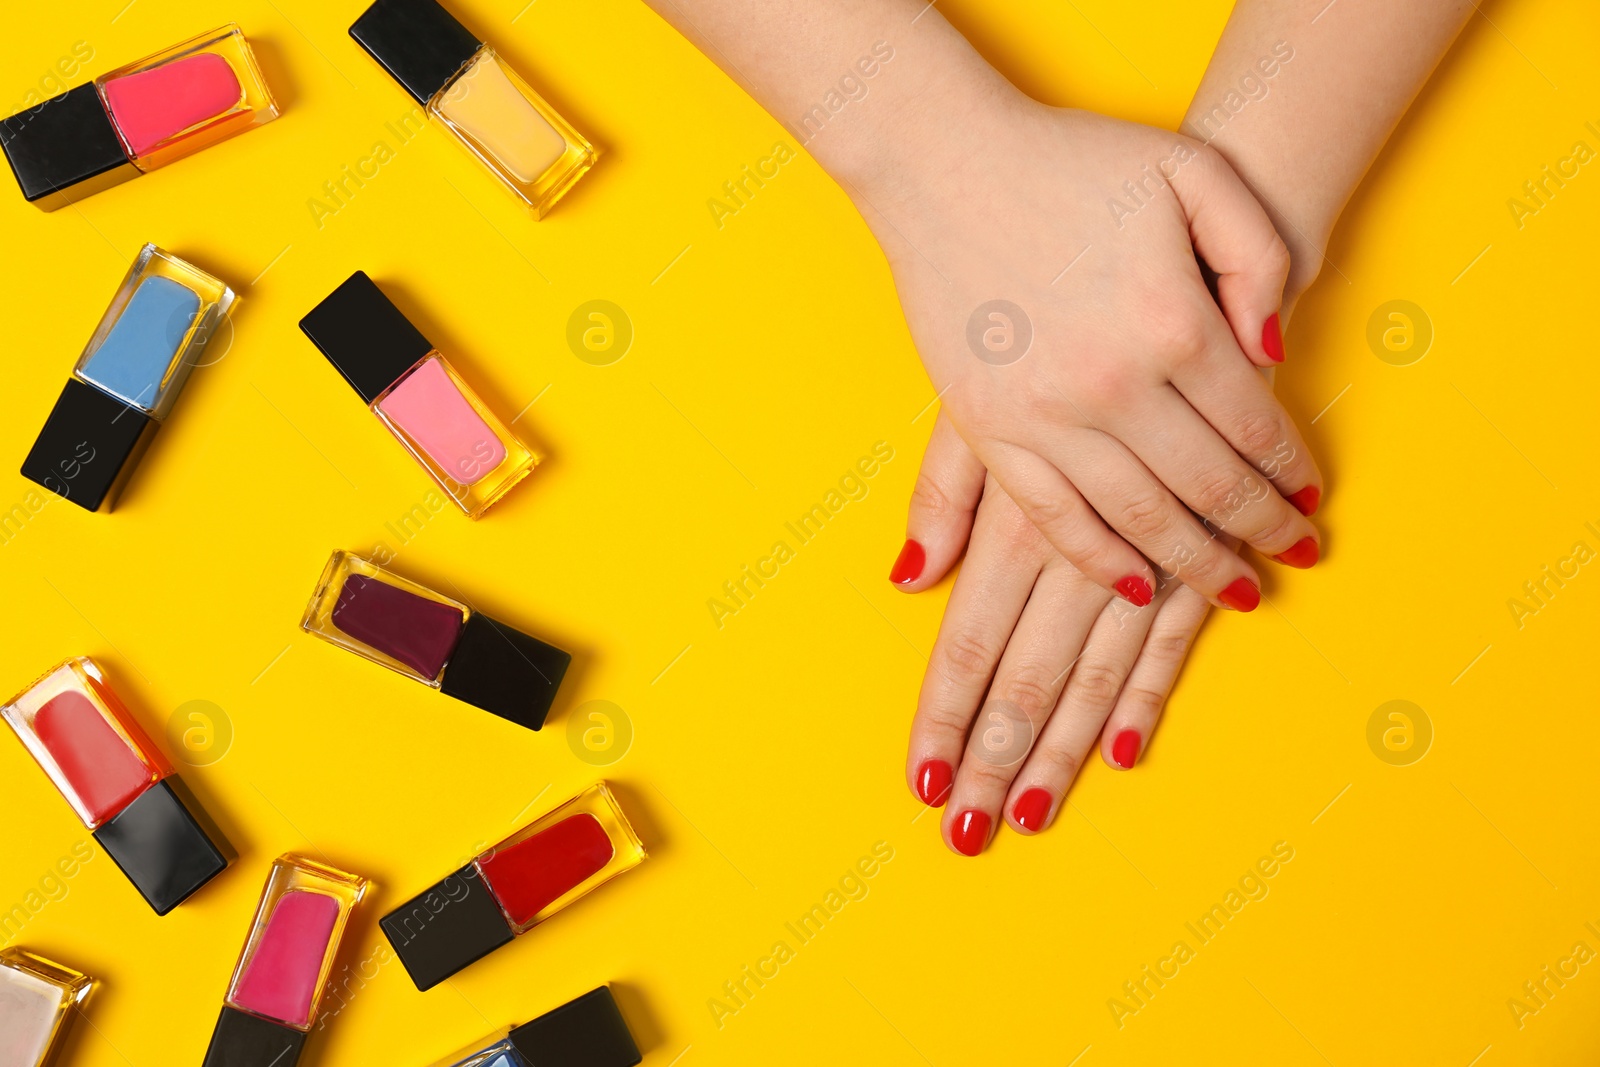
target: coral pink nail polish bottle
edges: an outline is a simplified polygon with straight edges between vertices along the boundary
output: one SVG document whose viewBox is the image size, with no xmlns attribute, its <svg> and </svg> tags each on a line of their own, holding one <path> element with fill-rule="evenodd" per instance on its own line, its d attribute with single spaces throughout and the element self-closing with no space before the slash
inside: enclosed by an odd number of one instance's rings
<svg viewBox="0 0 1600 1067">
<path fill-rule="evenodd" d="M 167 915 L 227 867 L 233 851 L 159 749 L 110 686 L 98 665 L 85 656 L 59 663 L 0 709 L 2 716 L 107 855 L 111 857 L 157 915 Z"/>
<path fill-rule="evenodd" d="M 0 121 L 0 144 L 27 201 L 51 211 L 170 163 L 276 118 L 280 114 L 242 30 L 231 23 L 118 69 Z"/>
</svg>

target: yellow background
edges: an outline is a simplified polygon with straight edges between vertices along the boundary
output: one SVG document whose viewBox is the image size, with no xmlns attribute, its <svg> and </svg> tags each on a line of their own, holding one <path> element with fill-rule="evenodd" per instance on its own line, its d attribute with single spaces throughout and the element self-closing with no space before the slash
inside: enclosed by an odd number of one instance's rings
<svg viewBox="0 0 1600 1067">
<path fill-rule="evenodd" d="M 73 84 L 231 18 L 249 32 L 285 114 L 273 124 L 51 216 L 1 196 L 7 383 L 0 507 L 33 490 L 14 472 L 131 258 L 149 240 L 230 280 L 244 300 L 112 516 L 52 503 L 0 544 L 5 597 L 0 689 L 17 690 L 65 655 L 92 654 L 152 731 L 192 699 L 222 708 L 234 735 L 226 756 L 183 774 L 243 853 L 240 862 L 171 916 L 156 919 L 101 852 L 30 920 L 16 942 L 102 978 L 68 1051 L 72 1066 L 199 1064 L 270 858 L 294 848 L 372 876 L 378 885 L 346 940 L 346 964 L 378 952 L 377 916 L 469 855 L 603 774 L 613 781 L 653 853 L 647 864 L 426 995 L 390 963 L 313 1042 L 304 1064 L 418 1064 L 611 980 L 651 1064 L 1336 1063 L 1591 1063 L 1600 1037 L 1600 963 L 1590 963 L 1520 1028 L 1506 1002 L 1581 941 L 1600 951 L 1594 672 L 1600 565 L 1592 562 L 1519 628 L 1506 602 L 1581 541 L 1599 551 L 1594 289 L 1600 174 L 1593 163 L 1519 230 L 1505 202 L 1600 125 L 1600 14 L 1560 0 L 1492 4 L 1477 17 L 1350 207 L 1323 277 L 1295 317 L 1280 389 L 1328 471 L 1324 563 L 1307 573 L 1268 569 L 1270 607 L 1208 623 L 1147 760 L 1131 775 L 1090 766 L 1055 828 L 1033 841 L 1004 832 L 976 863 L 950 854 L 901 781 L 906 725 L 948 588 L 910 599 L 885 582 L 932 413 L 884 263 L 845 197 L 803 153 L 719 231 L 705 203 L 744 166 L 795 140 L 636 0 L 454 0 L 454 9 L 605 151 L 598 168 L 536 225 L 437 128 L 402 145 L 387 128 L 410 102 L 345 35 L 360 0 L 90 0 L 14 10 L 0 43 L 0 100 L 9 112 L 82 40 L 95 52 Z M 545 451 L 546 463 L 477 525 L 445 510 L 404 545 L 389 527 L 429 494 L 431 485 L 296 329 L 296 320 L 356 267 L 382 283 L 503 416 Z M 386 545 L 407 577 L 457 586 L 481 608 L 575 651 L 575 666 L 545 731 L 526 734 L 299 632 L 298 617 L 329 551 Z M 1181 117 L 1230 5 L 948 1 L 941 5 L 993 61 L 1040 98 L 1172 126 Z M 0 742 L 0 908 L 20 903 L 86 833 L 19 745 Z M 895 458 L 720 631 L 705 605 L 880 440 Z M 894 850 L 868 887 L 720 1028 L 707 1004 L 786 933 L 878 841 Z M 564 340 L 568 315 L 592 298 L 617 302 L 636 326 L 632 351 L 610 367 L 581 363 Z M 566 732 L 574 707 L 612 700 L 633 722 L 632 750 L 603 772 L 576 759 Z M 1420 363 L 1389 366 L 1366 343 L 1368 316 L 1394 298 L 1424 308 L 1437 337 Z M 1392 698 L 1416 702 L 1435 732 L 1424 759 L 1392 767 L 1368 749 L 1368 717 Z M 1295 855 L 1210 945 L 1184 930 L 1278 842 Z M 1196 957 L 1119 1030 L 1106 1003 L 1182 938 Z M 319 228 L 307 203 L 382 141 L 395 157 Z"/>
</svg>

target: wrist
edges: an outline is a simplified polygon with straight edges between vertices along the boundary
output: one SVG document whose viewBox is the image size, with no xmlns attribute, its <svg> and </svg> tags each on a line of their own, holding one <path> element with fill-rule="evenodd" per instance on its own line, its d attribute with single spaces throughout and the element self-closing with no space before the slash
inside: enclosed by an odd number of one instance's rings
<svg viewBox="0 0 1600 1067">
<path fill-rule="evenodd" d="M 959 182 L 985 154 L 986 133 L 993 132 L 997 111 L 1040 107 L 1017 90 L 974 51 L 965 39 L 936 13 L 931 11 L 900 40 L 879 40 L 871 49 L 879 64 L 875 80 L 853 79 L 859 95 L 828 94 L 790 128 L 829 174 L 834 177 L 869 218 L 868 206 L 884 213 L 915 200 L 935 198 Z"/>
</svg>

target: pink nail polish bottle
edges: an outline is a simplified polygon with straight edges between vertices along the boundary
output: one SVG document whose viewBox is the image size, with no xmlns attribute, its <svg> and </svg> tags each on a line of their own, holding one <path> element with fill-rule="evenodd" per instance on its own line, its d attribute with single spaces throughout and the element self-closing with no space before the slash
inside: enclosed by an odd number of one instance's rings
<svg viewBox="0 0 1600 1067">
<path fill-rule="evenodd" d="M 501 422 L 430 343 L 364 272 L 357 271 L 300 321 L 300 327 L 437 484 L 474 520 L 533 470 L 538 458 Z"/>
<path fill-rule="evenodd" d="M 365 878 L 288 853 L 273 862 L 252 926 L 229 985 L 228 992 L 204 1060 L 204 1067 L 295 1067 L 313 1025 L 351 913 L 371 885 Z"/>
</svg>

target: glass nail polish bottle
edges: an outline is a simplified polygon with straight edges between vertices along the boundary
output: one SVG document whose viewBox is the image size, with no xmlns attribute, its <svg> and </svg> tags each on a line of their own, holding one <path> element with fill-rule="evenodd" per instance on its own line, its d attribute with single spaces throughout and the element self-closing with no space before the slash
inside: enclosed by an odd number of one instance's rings
<svg viewBox="0 0 1600 1067">
<path fill-rule="evenodd" d="M 316 1022 L 319 1005 L 349 917 L 371 884 L 364 878 L 290 853 L 273 862 L 252 926 L 229 985 L 227 996 L 204 1060 L 204 1067 L 295 1067 L 307 1034 Z"/>
<path fill-rule="evenodd" d="M 434 0 L 376 0 L 350 28 L 350 35 L 434 118 L 438 119 L 537 216 L 541 217 L 593 166 L 598 154 L 589 142 L 566 122 L 499 57 Z"/>
<path fill-rule="evenodd" d="M 540 730 L 571 660 L 570 654 L 491 618 L 455 600 L 399 576 L 362 557 L 336 550 L 330 557 L 302 619 L 302 629 L 455 698 L 531 730 Z"/>
<path fill-rule="evenodd" d="M 0 709 L 0 713 L 93 835 L 159 916 L 166 914 L 227 867 L 229 860 L 202 810 L 179 781 L 170 763 L 128 711 L 92 660 L 81 656 L 59 664 Z"/>
<path fill-rule="evenodd" d="M 608 986 L 601 986 L 521 1026 L 504 1028 L 437 1062 L 431 1067 L 633 1067 L 642 1061 L 641 1055 Z"/>
<path fill-rule="evenodd" d="M 168 416 L 190 374 L 235 300 L 233 291 L 220 280 L 149 243 L 142 248 L 97 326 L 20 470 L 24 476 L 90 511 L 110 511 L 161 423 Z"/>
<path fill-rule="evenodd" d="M 230 24 L 128 65 L 0 121 L 0 143 L 27 200 L 50 211 L 177 160 L 277 117 L 279 112 L 241 29 Z"/>
<path fill-rule="evenodd" d="M 534 469 L 538 459 L 460 378 L 448 362 L 364 273 L 359 270 L 299 321 L 301 329 L 440 487 L 472 520 L 477 518 Z"/>
<path fill-rule="evenodd" d="M 476 857 L 472 862 L 382 917 L 379 924 L 418 989 L 425 991 L 522 934 L 607 881 L 641 863 L 648 854 L 607 785 L 602 780 Z"/>
<path fill-rule="evenodd" d="M 90 993 L 93 982 L 88 976 L 20 948 L 0 948 L 0 1063 L 10 1067 L 49 1067 L 53 1064 L 73 1014 Z"/>
</svg>

